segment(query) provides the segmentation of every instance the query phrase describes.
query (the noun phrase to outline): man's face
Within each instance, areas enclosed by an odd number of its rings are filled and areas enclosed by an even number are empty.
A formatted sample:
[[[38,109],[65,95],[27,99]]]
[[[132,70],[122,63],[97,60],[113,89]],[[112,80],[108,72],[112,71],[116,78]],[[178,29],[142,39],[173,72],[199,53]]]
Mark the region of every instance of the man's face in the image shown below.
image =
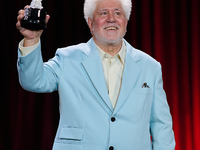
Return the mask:
[[[94,11],[93,15],[93,19],[89,18],[88,23],[90,29],[92,34],[95,41],[102,44],[109,44],[107,43],[113,44],[121,42],[121,41],[125,34],[128,20],[126,19],[124,10],[123,10],[121,2],[117,0],[105,0],[97,2],[96,8]]]

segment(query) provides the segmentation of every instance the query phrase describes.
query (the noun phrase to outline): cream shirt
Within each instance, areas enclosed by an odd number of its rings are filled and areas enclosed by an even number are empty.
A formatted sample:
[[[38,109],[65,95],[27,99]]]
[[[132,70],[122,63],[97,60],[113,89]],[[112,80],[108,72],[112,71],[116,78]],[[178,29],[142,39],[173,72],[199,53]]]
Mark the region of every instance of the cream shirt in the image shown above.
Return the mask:
[[[24,40],[22,40],[19,44],[19,49],[21,53],[22,56],[26,56],[27,55],[39,46],[40,42],[40,39],[35,45],[28,47],[23,47],[24,43]]]
[[[126,51],[126,46],[124,40],[122,46],[121,50],[115,55],[116,56],[110,57],[112,56],[106,53],[102,50],[96,45],[97,48],[99,52],[101,59],[104,73],[105,79],[107,84],[108,92],[113,108],[115,108],[120,91],[121,88],[122,78],[124,67]]]
[[[126,46],[124,40],[122,46],[121,50],[114,56],[112,58],[111,55],[107,54],[96,45],[97,48],[101,58],[103,68],[105,79],[107,84],[108,92],[113,108],[115,108],[120,91],[121,88],[122,78],[124,67],[126,51]],[[27,55],[40,45],[40,41],[34,45],[30,47],[23,47],[24,40],[22,40],[19,44],[19,48],[22,55],[22,56],[26,56]]]

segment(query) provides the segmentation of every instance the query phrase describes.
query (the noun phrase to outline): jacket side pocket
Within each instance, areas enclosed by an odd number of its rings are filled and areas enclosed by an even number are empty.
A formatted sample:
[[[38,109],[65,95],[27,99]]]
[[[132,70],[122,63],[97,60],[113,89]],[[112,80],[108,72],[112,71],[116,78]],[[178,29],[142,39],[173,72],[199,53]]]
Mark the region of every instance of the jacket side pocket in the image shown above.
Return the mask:
[[[64,140],[71,140],[78,141],[82,141],[83,135],[83,129],[81,128],[67,127],[63,127],[62,126],[61,131],[59,135],[59,139]]]

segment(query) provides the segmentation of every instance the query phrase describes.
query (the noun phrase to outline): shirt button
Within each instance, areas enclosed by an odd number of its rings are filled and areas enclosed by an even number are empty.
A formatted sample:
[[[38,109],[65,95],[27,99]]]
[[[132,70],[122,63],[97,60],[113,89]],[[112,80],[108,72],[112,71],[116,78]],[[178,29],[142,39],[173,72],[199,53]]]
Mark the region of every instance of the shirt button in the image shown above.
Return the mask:
[[[110,145],[109,150],[114,150],[114,148],[115,147],[111,146]]]
[[[116,120],[115,116],[114,118],[113,116],[111,119],[112,122],[115,122]]]

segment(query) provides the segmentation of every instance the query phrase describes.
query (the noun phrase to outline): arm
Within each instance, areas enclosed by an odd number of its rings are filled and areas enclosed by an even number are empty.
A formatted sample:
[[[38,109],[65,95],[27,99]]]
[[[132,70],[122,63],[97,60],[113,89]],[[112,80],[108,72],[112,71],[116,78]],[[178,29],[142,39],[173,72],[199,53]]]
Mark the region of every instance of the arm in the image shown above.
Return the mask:
[[[167,101],[165,92],[164,91],[163,87],[162,74],[161,67],[159,64],[159,69],[158,69],[154,85],[154,91],[152,108],[151,117],[150,130],[151,130],[153,149],[156,150],[174,150],[175,148],[175,143],[174,134],[172,128],[172,119]]]
[[[17,16],[18,21],[16,25],[17,28],[24,37],[23,43],[22,41],[19,46],[18,56],[18,61],[17,65],[18,69],[20,83],[24,89],[34,92],[49,92],[53,91],[57,89],[57,71],[59,67],[59,63],[57,61],[56,63],[58,57],[56,57],[49,62],[44,64],[42,59],[40,42],[38,42],[40,39],[43,30],[36,31],[28,30],[24,28],[21,27],[20,22],[21,20],[24,16],[24,10],[20,10],[19,13],[18,18]],[[50,17],[47,14],[46,19],[47,23]]]
[[[59,77],[61,74],[62,63],[60,58],[63,57],[57,53],[55,57],[44,64],[43,61],[41,53],[41,47],[40,43],[39,46],[27,55],[26,56],[22,56],[20,51],[18,51],[18,60],[17,67],[19,76],[19,80],[22,87],[26,90],[33,92],[39,92],[37,93],[46,92],[51,92],[57,90],[58,83],[59,81]]]

